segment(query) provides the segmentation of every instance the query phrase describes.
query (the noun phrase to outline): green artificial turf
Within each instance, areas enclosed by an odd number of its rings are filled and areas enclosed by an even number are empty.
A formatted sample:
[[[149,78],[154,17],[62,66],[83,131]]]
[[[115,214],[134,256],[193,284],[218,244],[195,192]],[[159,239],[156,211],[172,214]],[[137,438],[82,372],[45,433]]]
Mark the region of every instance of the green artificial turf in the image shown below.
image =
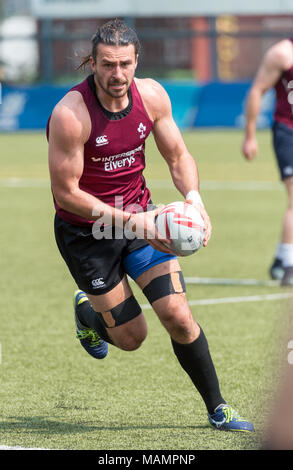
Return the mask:
[[[131,352],[122,351],[110,346],[108,355],[102,362],[89,357],[75,337],[72,297],[75,286],[56,247],[53,232],[53,207],[48,178],[46,141],[43,134],[7,134],[1,136],[1,155],[0,202],[2,221],[0,236],[1,250],[1,284],[0,445],[44,448],[48,449],[129,450],[137,449],[216,450],[260,449],[264,430],[270,418],[270,405],[280,373],[277,365],[286,359],[286,348],[280,339],[287,327],[287,313],[290,308],[290,299],[243,301],[247,297],[290,292],[278,286],[256,285],[187,284],[188,301],[227,298],[231,301],[191,306],[193,314],[206,333],[224,397],[246,418],[253,421],[256,430],[254,434],[218,432],[209,427],[203,402],[173,355],[169,337],[136,285],[132,282],[133,292],[144,307],[148,325],[148,336],[139,350]],[[198,163],[203,197],[213,225],[213,233],[209,245],[196,254],[180,261],[186,277],[269,280],[268,270],[279,235],[282,216],[287,201],[279,181],[267,131],[259,134],[261,153],[255,162],[248,163],[240,156],[241,132],[233,131],[184,132],[186,143]],[[146,175],[155,203],[166,203],[182,198],[172,186],[166,165],[150,139],[147,148],[147,162]],[[251,188],[241,184],[254,182]]]

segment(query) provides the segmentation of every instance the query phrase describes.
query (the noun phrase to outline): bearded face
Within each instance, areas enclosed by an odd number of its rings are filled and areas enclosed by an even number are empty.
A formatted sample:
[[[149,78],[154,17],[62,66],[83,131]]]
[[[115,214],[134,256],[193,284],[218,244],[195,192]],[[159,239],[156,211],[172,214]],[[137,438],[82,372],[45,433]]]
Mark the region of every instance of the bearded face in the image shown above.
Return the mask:
[[[126,46],[116,46],[103,44],[99,44],[97,47],[96,59],[91,58],[91,67],[95,77],[96,84],[108,97],[117,98],[122,98],[126,95],[128,90],[132,83],[137,65],[137,54],[136,56],[134,45],[131,44]]]

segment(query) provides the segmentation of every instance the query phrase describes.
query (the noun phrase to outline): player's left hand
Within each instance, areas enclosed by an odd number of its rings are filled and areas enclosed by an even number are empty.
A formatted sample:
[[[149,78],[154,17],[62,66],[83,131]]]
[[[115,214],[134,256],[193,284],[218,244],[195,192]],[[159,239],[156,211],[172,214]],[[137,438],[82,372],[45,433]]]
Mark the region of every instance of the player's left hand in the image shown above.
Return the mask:
[[[212,230],[212,226],[210,220],[210,218],[205,209],[203,205],[199,203],[195,203],[190,199],[186,199],[186,201],[185,202],[190,204],[194,206],[200,213],[204,221],[205,231],[205,235],[204,239],[203,246],[206,247],[210,239]]]

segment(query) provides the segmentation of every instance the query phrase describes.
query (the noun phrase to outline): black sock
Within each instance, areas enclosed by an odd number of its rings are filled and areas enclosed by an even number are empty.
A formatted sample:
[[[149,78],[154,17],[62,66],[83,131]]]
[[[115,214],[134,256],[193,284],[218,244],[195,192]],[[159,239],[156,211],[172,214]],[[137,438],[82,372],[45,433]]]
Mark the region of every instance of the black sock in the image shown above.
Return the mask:
[[[221,395],[217,376],[209,350],[208,343],[203,331],[200,329],[200,335],[196,340],[189,344],[180,344],[171,339],[174,351],[181,366],[187,373],[203,399],[207,408],[209,414],[213,414],[216,407],[225,402]]]
[[[113,341],[111,340],[103,323],[100,319],[98,315],[92,307],[89,301],[85,301],[77,306],[77,311],[78,317],[80,321],[85,327],[89,327],[93,329],[98,332],[99,336],[108,343],[113,344]]]

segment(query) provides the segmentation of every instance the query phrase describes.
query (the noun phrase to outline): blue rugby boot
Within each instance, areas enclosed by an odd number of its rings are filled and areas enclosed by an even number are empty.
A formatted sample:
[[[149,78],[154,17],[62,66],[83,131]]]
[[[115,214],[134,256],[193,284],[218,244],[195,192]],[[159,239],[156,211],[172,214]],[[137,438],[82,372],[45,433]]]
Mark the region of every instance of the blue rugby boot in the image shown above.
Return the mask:
[[[108,352],[108,343],[99,336],[98,332],[91,328],[84,326],[79,319],[78,314],[78,306],[85,302],[89,302],[88,298],[84,292],[80,290],[76,290],[74,293],[74,298],[73,298],[75,314],[76,332],[77,337],[84,348],[91,356],[97,359],[102,359],[106,357]]]
[[[209,423],[213,427],[219,430],[229,431],[252,432],[255,430],[253,424],[239,416],[239,414],[229,405],[223,404],[216,409],[214,414],[208,414]]]

